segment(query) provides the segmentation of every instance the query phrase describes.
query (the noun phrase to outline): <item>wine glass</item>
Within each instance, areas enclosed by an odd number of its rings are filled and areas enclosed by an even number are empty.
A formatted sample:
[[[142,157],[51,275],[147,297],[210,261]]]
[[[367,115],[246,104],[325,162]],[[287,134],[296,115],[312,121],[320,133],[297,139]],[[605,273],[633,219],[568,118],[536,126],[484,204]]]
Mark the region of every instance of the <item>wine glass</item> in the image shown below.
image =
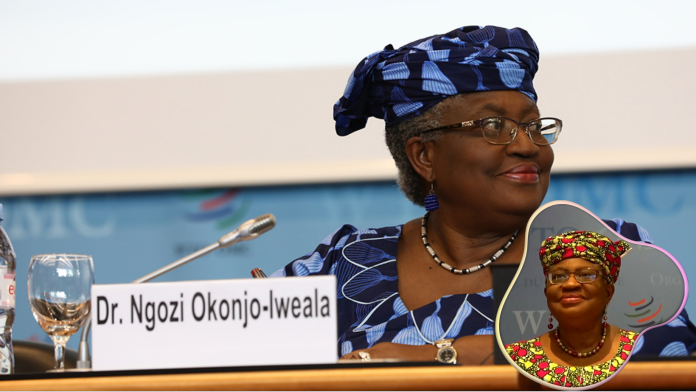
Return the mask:
[[[28,278],[28,293],[31,309],[35,318],[44,331],[51,337],[55,346],[55,370],[60,371],[64,370],[64,358],[65,346],[71,335],[78,331],[90,313],[91,287],[94,282],[93,273],[93,261],[91,256],[71,254],[43,254],[33,256],[29,267]]]

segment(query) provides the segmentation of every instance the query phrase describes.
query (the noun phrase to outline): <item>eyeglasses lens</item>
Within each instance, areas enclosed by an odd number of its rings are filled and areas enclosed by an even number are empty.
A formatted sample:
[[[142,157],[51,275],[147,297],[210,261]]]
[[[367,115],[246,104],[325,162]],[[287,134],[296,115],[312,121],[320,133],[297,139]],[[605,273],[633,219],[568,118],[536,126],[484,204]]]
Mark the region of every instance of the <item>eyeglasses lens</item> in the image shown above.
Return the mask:
[[[518,132],[518,124],[512,120],[501,117],[491,117],[485,119],[481,122],[481,126],[485,139],[489,142],[495,144],[510,144]],[[561,128],[561,124],[558,120],[546,118],[537,120],[528,124],[528,130],[531,140],[538,145],[548,145],[554,143],[556,140]]]
[[[568,281],[571,275],[573,275],[578,283],[587,283],[592,282],[597,279],[598,271],[594,269],[583,269],[572,273],[563,270],[551,271],[548,274],[548,279],[550,283],[555,284],[560,284],[564,283]]]
[[[529,133],[533,142],[540,145],[546,145],[554,143],[556,140],[561,128],[561,124],[555,119],[541,119],[529,124]]]
[[[513,138],[517,124],[507,119],[498,117],[493,117],[491,118],[487,118],[482,121],[481,125],[485,139],[490,143],[499,144],[507,144],[511,142]]]

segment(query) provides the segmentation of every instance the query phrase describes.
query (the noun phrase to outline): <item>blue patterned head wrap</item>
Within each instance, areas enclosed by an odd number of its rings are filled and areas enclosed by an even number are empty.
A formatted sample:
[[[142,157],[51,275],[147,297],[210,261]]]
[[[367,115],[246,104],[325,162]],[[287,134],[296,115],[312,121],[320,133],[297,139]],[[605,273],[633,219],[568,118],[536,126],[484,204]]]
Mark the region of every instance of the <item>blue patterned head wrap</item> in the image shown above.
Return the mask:
[[[471,92],[508,90],[521,91],[536,102],[537,98],[532,82],[538,67],[539,54],[535,43],[529,34],[521,28],[508,29],[492,26],[466,26],[442,35],[437,35],[415,41],[396,50],[389,44],[384,50],[369,55],[355,69],[348,81],[344,94],[334,106],[337,135],[345,136],[365,127],[368,117],[383,118],[389,127],[419,115],[449,96]]]

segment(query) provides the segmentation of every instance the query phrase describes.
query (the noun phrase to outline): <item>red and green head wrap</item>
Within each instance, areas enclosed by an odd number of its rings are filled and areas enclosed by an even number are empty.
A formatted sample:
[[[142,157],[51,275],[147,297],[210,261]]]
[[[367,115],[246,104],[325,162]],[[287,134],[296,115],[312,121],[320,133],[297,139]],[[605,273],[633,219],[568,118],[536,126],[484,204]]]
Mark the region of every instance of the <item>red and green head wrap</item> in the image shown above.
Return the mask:
[[[631,248],[627,242],[622,240],[615,242],[603,235],[589,231],[572,231],[549,237],[543,241],[539,252],[539,256],[545,273],[554,265],[565,259],[574,258],[581,258],[596,264],[600,266],[603,275],[610,284],[614,284],[618,278],[621,262],[621,257],[627,253]]]

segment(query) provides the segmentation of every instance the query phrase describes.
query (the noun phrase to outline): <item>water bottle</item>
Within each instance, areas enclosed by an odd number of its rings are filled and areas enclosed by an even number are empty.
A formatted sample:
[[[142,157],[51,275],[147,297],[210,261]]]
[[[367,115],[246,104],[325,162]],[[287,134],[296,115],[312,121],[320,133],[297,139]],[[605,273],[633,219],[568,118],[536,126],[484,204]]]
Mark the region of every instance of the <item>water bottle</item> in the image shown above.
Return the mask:
[[[0,228],[0,374],[14,374],[14,356],[12,344],[12,330],[15,314],[15,278],[16,256],[9,238],[1,225]],[[2,204],[0,204],[0,224],[3,219],[3,211]]]

